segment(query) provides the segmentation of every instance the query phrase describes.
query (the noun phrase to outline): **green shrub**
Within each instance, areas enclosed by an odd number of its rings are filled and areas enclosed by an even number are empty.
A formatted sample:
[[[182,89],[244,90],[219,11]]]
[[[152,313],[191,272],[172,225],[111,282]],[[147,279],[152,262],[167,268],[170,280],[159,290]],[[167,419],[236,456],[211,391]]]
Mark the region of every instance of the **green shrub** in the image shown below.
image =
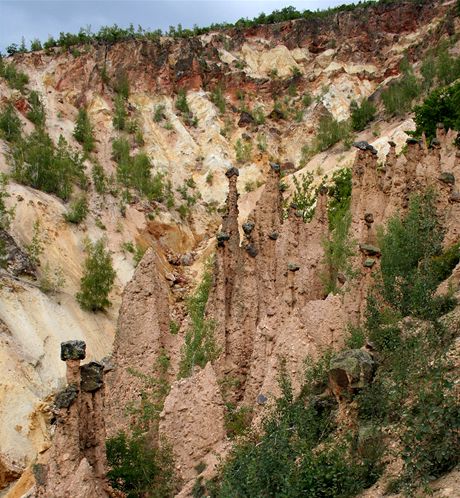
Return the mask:
[[[42,45],[39,39],[36,38],[31,41],[31,52],[38,51],[42,50]]]
[[[432,190],[428,190],[423,194],[412,196],[407,214],[403,218],[395,217],[389,220],[386,230],[379,233],[379,241],[382,254],[381,260],[382,290],[384,299],[404,316],[411,314],[432,319],[446,311],[445,306],[449,307],[449,297],[434,297],[434,293],[439,283],[438,277],[431,264],[432,258],[441,255],[444,232],[438,220],[435,201],[435,194]]]
[[[374,119],[376,112],[376,108],[368,99],[364,99],[360,105],[355,101],[352,101],[350,105],[352,127],[354,131],[360,131],[364,130],[369,123]]]
[[[420,91],[419,83],[413,72],[412,68],[408,63],[406,59],[401,65],[402,77],[396,81],[391,82],[388,88],[382,92],[382,98],[387,114],[394,116],[402,115],[410,110],[414,99],[419,95]]]
[[[121,95],[118,95],[115,97],[114,108],[113,125],[115,129],[122,131],[126,129],[126,121],[127,117],[126,104],[125,98]]]
[[[455,58],[450,55],[447,49],[445,49],[440,51],[438,55],[436,67],[436,71],[438,80],[441,85],[448,85],[450,84],[460,77],[460,58]]]
[[[349,209],[351,200],[352,188],[352,173],[350,168],[343,168],[333,173],[331,184],[328,187],[328,216],[330,229],[333,229],[335,225],[335,219],[340,219]]]
[[[86,196],[81,196],[72,202],[68,210],[64,215],[64,219],[69,223],[78,224],[85,220],[87,216],[88,212],[88,204]]]
[[[85,108],[81,108],[78,113],[73,135],[78,142],[82,145],[85,152],[90,152],[94,150],[94,146],[95,142],[93,132],[93,128],[90,121],[88,114]]]
[[[190,321],[190,325],[185,337],[185,343],[182,349],[178,378],[187,377],[191,375],[195,364],[203,368],[207,363],[217,358],[219,352],[214,339],[214,333],[215,323],[211,320],[207,319],[205,315],[205,310],[213,280],[212,271],[212,261],[208,261],[201,282],[195,291],[189,298],[187,304],[187,309]]]
[[[0,136],[9,142],[15,142],[19,140],[21,136],[22,124],[19,118],[16,113],[13,105],[8,104],[0,114]]]
[[[314,178],[312,172],[308,172],[301,175],[300,179],[294,174],[292,178],[294,186],[294,191],[290,201],[291,204],[296,206],[296,211],[301,214],[303,221],[307,222],[311,220],[314,214],[317,196],[315,189],[312,186]]]
[[[107,477],[114,488],[123,491],[128,498],[140,498],[148,496],[150,498],[166,498],[174,496],[175,486],[174,463],[173,453],[167,445],[161,445],[154,448],[146,435],[130,436],[123,432],[119,432],[116,436],[108,440],[106,444],[108,463],[110,467]]]
[[[99,194],[104,195],[107,191],[107,179],[103,167],[97,162],[92,165],[92,178],[95,190]]]
[[[302,97],[302,103],[305,108],[307,108],[312,104],[313,100],[313,99],[312,95],[308,92],[306,92]]]
[[[236,159],[238,163],[245,163],[249,161],[250,161],[252,153],[252,143],[250,142],[245,142],[240,139],[238,139],[235,145],[235,149]]]
[[[84,271],[80,283],[80,291],[76,296],[77,300],[82,308],[89,311],[98,311],[103,310],[112,304],[108,298],[108,296],[113,286],[116,274],[113,268],[111,254],[106,250],[104,241],[102,239],[94,243],[87,241],[86,250],[87,256],[84,265]]]
[[[115,81],[114,85],[114,89],[117,94],[125,100],[127,100],[129,96],[130,91],[130,87],[129,80],[127,74],[123,71],[119,73]]]
[[[15,208],[7,208],[5,200],[11,195],[6,190],[8,183],[7,176],[0,172],[0,230],[8,230],[14,217]]]
[[[24,246],[29,257],[29,258],[35,266],[40,266],[40,257],[43,253],[45,249],[44,241],[41,230],[40,220],[37,218],[33,225],[33,234],[31,240],[32,241]]]
[[[29,82],[29,77],[24,73],[16,69],[16,67],[13,62],[9,63],[5,62],[0,56],[0,77],[4,77],[10,87],[18,90],[24,92],[26,86]]]
[[[211,93],[211,100],[216,106],[219,110],[220,114],[224,114],[226,105],[225,97],[222,90],[221,86],[217,85],[215,88]]]
[[[261,125],[265,123],[265,116],[263,108],[260,106],[256,106],[252,112],[252,116],[254,120],[254,121],[257,125]]]
[[[164,118],[165,120],[165,106],[164,104],[160,104],[155,107],[153,120],[157,123],[161,122]]]
[[[175,105],[178,110],[182,113],[186,115],[190,113],[190,109],[188,104],[187,99],[186,93],[184,89],[179,89],[177,96]]]
[[[86,177],[84,171],[83,159],[78,153],[71,150],[62,135],[56,148],[50,138],[44,131],[39,129],[14,145],[13,152],[13,169],[12,176],[16,181],[48,193],[53,193],[65,201],[69,198],[75,183],[82,187],[86,187]]]
[[[44,106],[41,99],[39,94],[35,91],[31,91],[28,100],[31,109],[27,113],[27,118],[38,127],[45,127],[45,122],[46,116]]]
[[[320,119],[315,139],[317,151],[321,152],[326,150],[336,143],[342,140],[349,140],[350,134],[349,124],[345,121],[338,122],[332,115],[328,114]]]
[[[242,406],[238,407],[231,403],[226,403],[226,408],[224,420],[225,427],[228,438],[233,438],[244,435],[250,427],[252,418],[252,408],[248,406]]]
[[[57,267],[52,270],[50,266],[47,262],[41,273],[38,280],[39,289],[46,294],[55,294],[61,291],[61,290],[65,284],[65,280],[64,273],[62,267]]]
[[[415,135],[420,137],[424,132],[429,140],[436,136],[436,125],[442,122],[447,129],[460,130],[460,81],[450,86],[437,89],[430,93],[421,105],[414,107],[416,128]]]

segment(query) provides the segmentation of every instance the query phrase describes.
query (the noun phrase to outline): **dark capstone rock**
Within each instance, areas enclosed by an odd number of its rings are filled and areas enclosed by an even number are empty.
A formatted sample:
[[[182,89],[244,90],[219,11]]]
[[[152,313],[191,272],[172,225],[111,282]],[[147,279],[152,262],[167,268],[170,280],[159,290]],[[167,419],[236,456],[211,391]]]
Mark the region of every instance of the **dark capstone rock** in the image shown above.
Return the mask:
[[[243,133],[242,136],[243,140],[247,141],[251,141],[252,139],[250,135],[246,133]]]
[[[391,147],[396,147],[396,143],[393,141],[389,141],[388,143],[390,146]]]
[[[240,118],[238,122],[238,126],[241,127],[243,127],[251,124],[254,123],[254,119],[252,115],[249,112],[243,111],[240,114]]]
[[[279,236],[278,232],[273,232],[268,235],[268,237],[272,240],[277,240]]]
[[[288,270],[294,272],[298,271],[300,269],[300,265],[299,265],[296,263],[288,263]]]
[[[357,148],[364,151],[368,150],[369,151],[374,155],[378,154],[377,153],[377,150],[371,145],[368,142],[364,141],[359,141],[357,142],[353,142],[353,144],[352,145]]]
[[[430,143],[430,147],[437,148],[439,148],[441,145],[440,141],[436,138],[433,138]]]
[[[318,190],[318,192],[320,195],[324,195],[328,193],[328,187],[325,185],[321,185]]]
[[[35,481],[38,486],[42,486],[45,485],[47,478],[48,469],[46,465],[37,463],[32,465],[32,470],[35,480]]]
[[[269,162],[270,166],[273,171],[278,172],[280,171],[280,165],[276,163],[272,162]]]
[[[258,253],[258,251],[254,244],[248,244],[245,249],[246,249],[247,253],[252,257],[256,257]]]
[[[243,230],[246,235],[250,235],[253,230],[255,226],[256,225],[252,222],[247,222],[242,225]]]
[[[103,377],[104,367],[101,363],[95,362],[91,362],[84,365],[80,368],[81,378],[81,390],[85,392],[93,392],[99,390],[103,385]]]
[[[406,144],[411,145],[420,145],[422,144],[421,140],[416,139],[412,137],[410,137],[406,140]]]
[[[228,168],[225,174],[228,177],[226,178],[230,178],[234,176],[239,176],[239,172],[238,168],[234,167],[229,167],[231,168]]]
[[[458,192],[453,192],[450,197],[450,200],[453,202],[460,202],[460,192],[456,191]]]
[[[0,229],[0,244],[3,248],[3,252],[1,264],[15,276],[24,275],[28,275],[36,278],[36,267],[30,258],[17,244],[11,235],[3,229]]]
[[[223,247],[225,242],[229,240],[230,239],[230,235],[224,232],[218,232],[216,236],[216,237],[218,244],[219,247]]]
[[[77,397],[78,395],[78,387],[74,384],[70,384],[63,390],[56,394],[54,404],[56,408],[60,409],[65,408],[69,408]]]
[[[440,181],[446,184],[453,185],[455,184],[455,176],[450,172],[442,172],[438,178]]]
[[[276,108],[272,110],[269,115],[269,118],[275,120],[281,120],[285,119],[285,116],[283,112],[279,109]]]
[[[268,400],[268,398],[262,393],[257,396],[256,401],[259,405],[265,405]]]
[[[74,360],[83,360],[86,355],[86,345],[84,341],[78,340],[70,340],[72,341],[61,342],[61,361]]]
[[[290,206],[291,209],[296,210],[298,209],[298,205],[295,203],[291,203]]]
[[[362,388],[371,381],[373,374],[375,365],[372,356],[366,351],[359,349],[351,349],[338,354],[331,359],[329,367],[329,378],[339,389],[350,389]]]
[[[374,218],[372,213],[365,213],[364,219],[366,223],[371,224],[374,222]]]
[[[377,256],[381,254],[381,252],[379,248],[370,244],[360,244],[359,246],[361,251],[370,256]]]
[[[367,258],[363,263],[364,267],[371,268],[374,266],[375,262],[375,260],[371,258]]]

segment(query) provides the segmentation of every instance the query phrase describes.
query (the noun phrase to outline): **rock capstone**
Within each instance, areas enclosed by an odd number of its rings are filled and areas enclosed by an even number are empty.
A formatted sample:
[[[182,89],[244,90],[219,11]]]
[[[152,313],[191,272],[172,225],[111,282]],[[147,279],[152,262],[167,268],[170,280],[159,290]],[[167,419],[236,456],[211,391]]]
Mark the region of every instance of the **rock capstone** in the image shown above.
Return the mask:
[[[100,363],[96,362],[91,362],[80,367],[81,379],[81,390],[85,392],[94,392],[101,388],[103,384],[104,365]]]
[[[368,142],[364,141],[356,141],[358,142],[353,142],[353,144],[352,145],[360,150],[364,151],[368,150],[369,151],[374,155],[378,154],[377,153],[377,150],[371,145]]]
[[[61,342],[61,361],[74,360],[81,360],[85,359],[86,353],[86,345],[84,341],[78,340],[70,340],[72,341]]]
[[[340,394],[341,391],[348,390],[348,391],[365,387],[371,381],[373,374],[375,365],[372,356],[366,351],[359,349],[347,350],[338,354],[331,359],[329,367],[329,377],[332,389],[335,394]]]

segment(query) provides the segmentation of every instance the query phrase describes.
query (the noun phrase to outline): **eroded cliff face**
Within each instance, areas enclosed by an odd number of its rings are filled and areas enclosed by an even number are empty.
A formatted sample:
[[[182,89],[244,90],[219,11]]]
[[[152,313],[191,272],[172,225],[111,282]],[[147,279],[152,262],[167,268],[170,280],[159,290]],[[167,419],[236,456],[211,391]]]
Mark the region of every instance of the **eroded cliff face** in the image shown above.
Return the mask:
[[[113,127],[113,84],[121,74],[129,79],[128,118],[137,121],[145,139],[142,147],[131,142],[132,152],[145,151],[152,162],[152,172],[163,172],[171,182],[175,208],[134,195],[122,216],[119,197],[97,194],[91,183],[87,193],[90,211],[85,223],[76,228],[64,222],[65,203],[53,196],[10,181],[8,204],[17,208],[10,232],[19,249],[31,243],[34,221],[38,218],[46,248],[40,266],[62,267],[67,282],[57,295],[44,295],[30,273],[3,272],[0,293],[0,403],[0,488],[18,477],[23,469],[49,448],[50,394],[63,386],[64,366],[58,359],[60,342],[75,338],[86,341],[90,360],[112,355],[106,378],[104,418],[109,436],[131,424],[125,407],[139,402],[143,387],[142,375],[153,375],[160,356],[169,358],[168,382],[172,384],[159,424],[159,435],[171,440],[186,494],[198,459],[209,463],[206,472],[211,475],[217,458],[228,446],[224,425],[225,401],[254,408],[254,424],[265,405],[276,397],[279,357],[284,357],[297,389],[306,356],[314,358],[326,347],[340,347],[346,323],[359,320],[373,269],[378,268],[378,255],[370,256],[359,244],[376,245],[376,227],[407,207],[409,194],[431,184],[440,192],[438,203],[447,225],[446,245],[458,240],[460,197],[455,183],[446,183],[444,173],[460,174],[458,152],[451,146],[453,134],[439,128],[439,146],[429,149],[423,144],[405,143],[412,119],[380,121],[378,138],[366,129],[355,139],[369,141],[376,150],[345,149],[340,145],[313,157],[296,173],[289,172],[283,179],[292,186],[291,176],[312,172],[318,184],[322,176],[345,166],[353,167],[352,230],[358,254],[353,260],[359,276],[351,281],[340,281],[344,294],[325,296],[323,239],[329,237],[325,193],[319,196],[314,219],[306,225],[293,206],[284,220],[281,207],[290,194],[279,190],[280,164],[300,166],[303,146],[311,141],[318,119],[328,111],[338,119],[348,118],[350,101],[371,96],[397,74],[404,50],[416,65],[426,50],[441,38],[446,28],[442,18],[449,7],[441,4],[417,6],[412,3],[344,13],[319,21],[300,21],[213,33],[190,39],[125,42],[108,46],[85,46],[79,55],[41,52],[17,56],[15,63],[30,76],[30,88],[40,91],[46,110],[46,129],[56,142],[61,133],[72,146],[79,147],[72,135],[78,108],[86,105],[96,132],[95,157],[109,178],[117,173],[110,146],[118,134]],[[215,337],[220,353],[218,359],[187,379],[175,381],[188,322],[184,301],[200,279],[204,261],[215,252],[214,281],[205,314],[216,323]],[[108,312],[93,314],[81,311],[74,297],[80,283],[85,238],[105,238],[113,256],[117,277]],[[292,84],[297,90],[285,106],[298,109],[302,94],[309,92],[313,98],[299,122],[272,113],[275,101],[287,95]],[[0,101],[14,103],[26,132],[34,130],[27,117],[28,102],[0,80]],[[175,106],[175,92],[186,88],[189,107],[198,120],[197,127],[187,125]],[[187,203],[178,189],[192,179],[200,196],[184,219],[176,207]],[[137,268],[121,244],[132,241],[148,249]],[[223,115],[212,102],[210,92],[220,85],[228,105]],[[261,108],[267,117],[263,124],[248,120],[242,108]],[[253,146],[250,157],[237,164],[236,141]],[[1,140],[0,171],[11,171],[8,145]],[[162,122],[155,122],[154,115],[158,105],[164,105]],[[222,388],[226,381],[237,387],[228,392]],[[172,321],[179,326],[179,334],[171,334]],[[362,266],[371,257],[374,268]],[[212,423],[203,415],[212,412]],[[92,163],[85,163],[89,175]]]

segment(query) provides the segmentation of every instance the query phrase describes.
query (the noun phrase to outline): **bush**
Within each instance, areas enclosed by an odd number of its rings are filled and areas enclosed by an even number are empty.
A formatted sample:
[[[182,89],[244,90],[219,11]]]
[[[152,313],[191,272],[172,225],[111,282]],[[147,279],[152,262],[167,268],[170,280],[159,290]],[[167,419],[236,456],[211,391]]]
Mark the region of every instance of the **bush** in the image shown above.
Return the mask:
[[[117,77],[115,82],[114,85],[114,89],[117,94],[125,100],[127,100],[129,96],[130,91],[130,87],[129,80],[127,75],[123,70]]]
[[[116,274],[113,268],[111,255],[105,248],[105,244],[102,239],[94,243],[87,241],[86,250],[87,256],[84,265],[84,271],[80,283],[80,292],[75,295],[82,309],[90,311],[96,311],[103,310],[111,305],[108,296],[113,286]]]
[[[97,193],[103,195],[107,192],[107,179],[103,167],[97,162],[92,165],[92,176],[94,187]]]
[[[402,77],[398,80],[390,83],[389,87],[382,92],[382,98],[387,114],[394,116],[402,115],[411,110],[413,100],[419,95],[420,91],[419,85],[411,67],[405,59],[401,65]]]
[[[411,314],[431,319],[446,311],[445,306],[450,306],[448,297],[434,297],[434,293],[439,283],[438,276],[434,270],[431,261],[442,253],[442,243],[444,236],[444,232],[438,220],[435,202],[435,193],[428,189],[425,193],[413,196],[410,201],[408,213],[401,219],[396,217],[389,220],[386,231],[379,233],[379,241],[382,254],[381,260],[382,290],[384,299],[404,316]]]
[[[44,268],[39,277],[38,282],[39,287],[41,291],[47,294],[55,294],[61,291],[62,288],[65,284],[65,279],[63,269],[60,267],[54,268],[53,271],[48,263],[47,263]]]
[[[215,343],[213,332],[215,327],[215,323],[205,317],[205,310],[213,280],[212,271],[212,262],[208,261],[201,282],[195,291],[189,298],[187,304],[187,309],[190,321],[190,325],[185,337],[185,343],[182,349],[178,378],[187,377],[191,375],[195,364],[203,368],[207,363],[216,359],[219,353],[218,349]]]
[[[164,104],[160,104],[155,107],[153,120],[157,123],[161,122],[164,118],[165,120],[165,106]]]
[[[441,85],[448,85],[452,83],[460,77],[460,58],[455,58],[450,55],[447,49],[445,49],[440,51],[438,55],[436,67],[436,71],[438,80]]]
[[[87,201],[86,196],[82,196],[72,202],[68,210],[64,215],[64,219],[69,223],[78,224],[85,220],[87,216],[88,212],[88,205]]]
[[[125,130],[126,126],[127,113],[125,104],[126,104],[125,98],[121,95],[118,95],[115,97],[113,123],[114,128],[121,131]]]
[[[354,131],[360,131],[364,130],[369,123],[373,120],[377,111],[375,106],[368,100],[364,99],[360,105],[355,101],[352,101],[350,105],[352,127]]]
[[[13,169],[12,176],[16,181],[48,193],[53,193],[65,201],[69,198],[75,183],[82,187],[86,187],[86,179],[84,171],[83,158],[77,153],[72,151],[63,137],[59,138],[58,147],[54,146],[49,136],[44,131],[39,129],[17,143],[13,149]]]
[[[140,498],[148,496],[150,498],[165,498],[174,496],[175,486],[174,463],[173,453],[167,445],[163,445],[153,448],[147,436],[129,436],[120,431],[116,436],[108,440],[106,444],[108,463],[110,467],[107,477],[114,488],[123,491],[128,498]]]
[[[225,98],[221,87],[220,86],[216,86],[214,90],[211,93],[211,100],[216,106],[219,110],[220,114],[224,114],[226,105]]]
[[[190,113],[190,109],[188,104],[187,99],[186,93],[184,89],[180,89],[177,96],[176,101],[176,108],[182,113],[186,115]]]
[[[252,143],[250,142],[245,142],[240,139],[238,139],[235,145],[235,149],[236,159],[238,163],[245,163],[249,161],[250,161],[252,153]]]
[[[45,126],[45,122],[46,116],[44,106],[42,102],[39,94],[35,91],[31,91],[28,100],[31,109],[27,113],[27,118],[38,127],[42,128]]]
[[[438,89],[431,92],[421,105],[414,107],[416,128],[415,135],[420,137],[424,132],[429,140],[436,136],[436,125],[442,122],[447,129],[460,130],[460,81],[448,87]]]
[[[75,139],[82,145],[85,152],[90,152],[94,150],[94,146],[95,142],[93,134],[93,129],[86,109],[81,108],[78,114],[73,134]]]
[[[296,205],[296,211],[301,214],[303,221],[307,222],[311,220],[314,214],[317,196],[315,191],[312,186],[313,180],[313,173],[308,172],[300,177],[300,179],[294,175],[292,177],[294,188],[294,192],[290,200],[291,205]]]
[[[7,176],[0,172],[0,230],[8,230],[14,217],[14,208],[7,208],[5,200],[10,196],[6,189],[8,182]]]
[[[328,114],[320,119],[315,139],[316,143],[316,150],[320,152],[325,151],[333,145],[341,140],[349,140],[350,135],[349,124],[344,121],[340,122],[334,119],[332,115]]]
[[[5,63],[0,56],[0,77],[5,78],[9,86],[22,92],[24,92],[26,86],[29,82],[29,77],[24,73],[16,69],[15,63]]]
[[[9,142],[15,142],[19,140],[21,136],[22,125],[20,120],[15,111],[13,105],[8,104],[5,108],[0,114],[0,136]]]

